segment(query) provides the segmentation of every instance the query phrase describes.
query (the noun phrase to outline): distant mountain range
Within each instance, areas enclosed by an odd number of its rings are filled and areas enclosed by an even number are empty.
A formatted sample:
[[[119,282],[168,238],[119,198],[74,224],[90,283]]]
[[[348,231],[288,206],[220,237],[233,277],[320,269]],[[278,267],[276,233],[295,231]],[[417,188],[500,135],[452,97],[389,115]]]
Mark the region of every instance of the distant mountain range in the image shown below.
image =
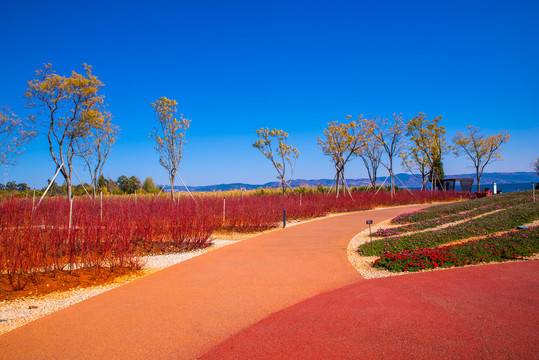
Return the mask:
[[[534,172],[517,172],[507,173],[498,172],[494,173],[484,173],[481,179],[481,184],[486,185],[490,185],[495,182],[498,184],[510,184],[539,182],[539,176]],[[221,184],[204,186],[189,186],[190,191],[198,192],[238,190],[242,189],[247,190],[252,190],[260,188],[276,188],[280,186],[279,182],[275,181],[259,185],[240,183]],[[399,173],[396,182],[400,188],[403,184],[408,188],[421,188],[421,178],[405,173]],[[292,187],[305,186],[315,187],[319,184],[326,186],[332,185],[332,179],[313,179],[309,180],[303,179],[294,179],[291,183]],[[359,179],[347,179],[348,186],[355,186],[370,185],[369,178],[363,178]],[[475,183],[475,174],[469,173],[467,174],[446,175],[446,179],[453,178],[473,178]],[[382,176],[377,179],[380,184],[385,180],[385,176]],[[175,189],[183,189],[183,186],[175,186]],[[388,177],[386,184],[389,184],[390,180]],[[166,186],[165,191],[170,188],[170,186]]]

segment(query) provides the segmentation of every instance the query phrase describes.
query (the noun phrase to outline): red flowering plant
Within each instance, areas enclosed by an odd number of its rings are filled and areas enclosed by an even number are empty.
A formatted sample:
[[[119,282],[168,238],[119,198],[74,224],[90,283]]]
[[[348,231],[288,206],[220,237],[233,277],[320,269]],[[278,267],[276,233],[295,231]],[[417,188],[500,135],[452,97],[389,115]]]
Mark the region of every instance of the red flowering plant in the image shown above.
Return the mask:
[[[374,267],[382,268],[394,272],[418,271],[427,269],[446,268],[481,263],[506,261],[532,255],[539,252],[539,226],[526,229],[516,230],[500,235],[489,236],[483,239],[445,247],[423,248],[412,250],[406,250],[396,253],[383,255],[373,263]]]

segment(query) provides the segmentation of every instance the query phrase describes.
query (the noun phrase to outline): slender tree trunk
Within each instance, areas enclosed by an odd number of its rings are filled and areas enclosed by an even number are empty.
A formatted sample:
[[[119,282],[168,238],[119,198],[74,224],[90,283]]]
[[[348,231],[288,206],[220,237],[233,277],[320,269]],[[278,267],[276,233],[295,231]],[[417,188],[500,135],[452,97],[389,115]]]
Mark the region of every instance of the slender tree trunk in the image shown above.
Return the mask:
[[[395,189],[395,179],[393,171],[391,173],[391,192],[392,196],[394,195],[396,190]]]
[[[393,160],[391,156],[389,158],[389,171],[391,179],[391,197],[393,198],[395,191],[395,186],[394,175],[393,171],[392,162]]]
[[[366,159],[362,157],[362,159],[367,170],[370,184],[374,187],[374,183],[376,175],[375,176],[374,171],[371,175],[371,169],[373,169],[373,168],[370,163]]]
[[[341,169],[341,191],[344,197],[345,195],[346,197],[346,184],[344,170],[344,164]]]
[[[373,188],[375,189],[376,188],[377,176],[377,168],[373,166],[372,169],[372,179],[371,183]]]
[[[373,186],[373,180],[374,180],[372,175],[371,174],[370,167],[366,168],[368,169],[369,183],[370,181],[371,186]]]
[[[71,179],[70,177],[65,177],[66,184],[67,188],[67,197],[70,202],[71,200],[72,192]]]
[[[170,176],[171,182],[171,199],[174,200],[174,188],[175,174],[171,174],[171,178]]]
[[[339,195],[340,179],[340,177],[341,173],[339,169],[337,169],[336,182],[336,197],[340,196]]]
[[[70,200],[72,195],[72,181],[71,174],[72,176],[71,168],[68,163],[67,167],[64,165],[60,172],[64,178],[65,179],[66,187],[67,199]]]
[[[282,194],[284,200],[285,197],[285,183],[284,176],[281,180]]]
[[[343,166],[340,170],[340,191],[338,195],[340,195],[340,192],[342,192],[344,196],[345,194],[344,176],[344,168]]]
[[[99,178],[98,171],[94,171],[93,182],[94,195],[94,199],[96,199],[97,195],[97,190],[99,186],[98,181]]]
[[[480,177],[479,172],[480,171],[476,170],[476,174],[477,186],[477,190],[478,192],[481,191],[480,182]]]

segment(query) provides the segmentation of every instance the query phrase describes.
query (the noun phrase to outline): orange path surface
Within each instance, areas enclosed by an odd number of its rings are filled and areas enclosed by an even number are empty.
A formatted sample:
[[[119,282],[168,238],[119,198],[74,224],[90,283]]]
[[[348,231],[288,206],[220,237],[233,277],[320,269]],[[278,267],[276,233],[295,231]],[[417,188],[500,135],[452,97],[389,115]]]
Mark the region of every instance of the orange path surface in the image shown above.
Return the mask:
[[[354,235],[366,227],[365,220],[372,219],[375,223],[402,213],[423,208],[429,205],[418,205],[406,207],[367,211],[320,219],[269,233],[207,253],[67,308],[0,336],[0,358],[5,359],[161,359],[191,359],[200,356],[227,338],[273,313],[319,294],[358,282],[363,279],[347,261],[346,246]]]

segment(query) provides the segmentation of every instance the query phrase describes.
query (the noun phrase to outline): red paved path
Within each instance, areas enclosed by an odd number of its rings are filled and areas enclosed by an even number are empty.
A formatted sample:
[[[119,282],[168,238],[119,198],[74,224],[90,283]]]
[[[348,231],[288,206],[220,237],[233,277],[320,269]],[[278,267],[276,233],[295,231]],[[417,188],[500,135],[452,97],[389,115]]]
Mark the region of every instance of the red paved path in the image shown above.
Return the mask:
[[[271,314],[321,293],[355,283],[362,279],[349,263],[344,249],[354,235],[365,228],[365,219],[372,219],[377,222],[405,211],[413,211],[426,205],[388,209],[343,215],[315,221],[259,236],[200,256],[75,305],[0,336],[0,359],[152,359],[161,358],[190,359],[201,355],[230,336]]]
[[[312,298],[274,314],[212,349],[202,359],[445,359],[539,359],[539,260],[515,263],[497,264],[422,273],[360,282]]]

